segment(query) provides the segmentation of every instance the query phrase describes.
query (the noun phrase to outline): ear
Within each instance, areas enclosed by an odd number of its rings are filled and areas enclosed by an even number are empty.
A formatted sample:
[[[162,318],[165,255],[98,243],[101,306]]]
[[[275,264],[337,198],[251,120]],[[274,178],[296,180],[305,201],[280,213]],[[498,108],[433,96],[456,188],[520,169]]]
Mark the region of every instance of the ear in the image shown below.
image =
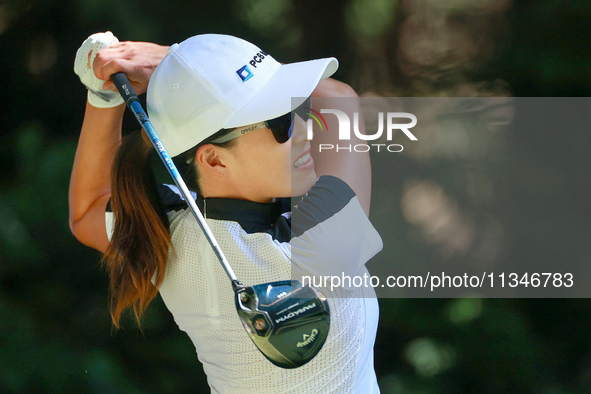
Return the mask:
[[[198,148],[195,154],[195,159],[200,172],[204,172],[223,177],[227,169],[224,158],[223,150],[216,146],[211,144],[206,144]]]

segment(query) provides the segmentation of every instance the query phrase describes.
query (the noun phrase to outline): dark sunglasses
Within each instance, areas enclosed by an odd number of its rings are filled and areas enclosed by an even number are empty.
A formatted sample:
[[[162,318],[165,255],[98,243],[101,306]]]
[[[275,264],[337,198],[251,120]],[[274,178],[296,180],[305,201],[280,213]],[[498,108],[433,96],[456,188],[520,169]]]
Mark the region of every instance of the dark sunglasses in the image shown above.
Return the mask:
[[[300,116],[306,122],[310,116],[310,98],[308,98],[299,107],[292,111],[276,118],[265,121],[249,126],[238,128],[223,136],[212,141],[214,143],[223,143],[255,130],[267,127],[272,131],[274,137],[279,144],[282,144],[288,141],[291,137],[293,131],[295,116],[296,115]]]

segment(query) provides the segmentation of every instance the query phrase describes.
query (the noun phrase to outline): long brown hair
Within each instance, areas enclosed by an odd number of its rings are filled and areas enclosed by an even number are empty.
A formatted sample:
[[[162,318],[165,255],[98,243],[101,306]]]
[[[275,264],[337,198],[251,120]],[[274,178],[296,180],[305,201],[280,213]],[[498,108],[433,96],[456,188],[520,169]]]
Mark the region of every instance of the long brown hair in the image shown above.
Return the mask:
[[[164,277],[168,257],[172,247],[168,216],[162,203],[155,176],[151,165],[153,148],[139,130],[124,137],[115,157],[112,169],[111,206],[115,219],[114,229],[111,240],[102,261],[110,276],[111,316],[115,327],[119,327],[122,312],[130,306],[137,323],[141,328],[141,318],[147,307],[156,295]],[[198,192],[198,177],[196,166],[189,163],[199,147],[232,130],[222,130],[195,147],[178,156],[173,160],[187,185],[190,189]],[[232,140],[217,146],[231,148],[236,140]]]

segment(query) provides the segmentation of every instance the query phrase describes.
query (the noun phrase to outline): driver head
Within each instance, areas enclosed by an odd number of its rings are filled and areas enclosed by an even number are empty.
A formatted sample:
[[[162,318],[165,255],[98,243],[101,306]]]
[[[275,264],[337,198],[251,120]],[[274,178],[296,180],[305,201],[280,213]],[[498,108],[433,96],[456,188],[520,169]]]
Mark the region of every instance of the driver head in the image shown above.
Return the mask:
[[[295,368],[303,365],[312,359],[321,349],[328,335],[330,320],[329,307],[325,297],[316,289],[309,287],[304,287],[297,281],[281,281],[243,288],[236,293],[236,304],[239,316],[250,337],[259,350],[274,364],[283,368]]]

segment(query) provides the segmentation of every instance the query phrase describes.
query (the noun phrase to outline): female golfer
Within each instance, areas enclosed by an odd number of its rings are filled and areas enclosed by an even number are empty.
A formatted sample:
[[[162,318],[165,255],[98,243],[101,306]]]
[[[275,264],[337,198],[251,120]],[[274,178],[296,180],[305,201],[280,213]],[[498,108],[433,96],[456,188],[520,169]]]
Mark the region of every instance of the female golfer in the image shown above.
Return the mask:
[[[199,35],[167,48],[152,43],[120,42],[110,32],[90,36],[78,51],[75,70],[90,91],[70,183],[70,222],[72,231],[79,241],[104,253],[104,262],[110,274],[113,322],[118,327],[121,313],[130,307],[138,320],[158,291],[179,327],[192,339],[214,393],[338,392],[379,393],[373,365],[373,350],[378,318],[377,302],[372,289],[356,287],[351,281],[334,288],[320,288],[329,298],[332,325],[326,343],[316,357],[302,367],[287,370],[273,365],[259,352],[246,333],[236,313],[233,292],[226,275],[197,224],[174,186],[156,184],[150,165],[151,146],[137,132],[121,138],[122,116],[125,108],[109,77],[116,72],[125,72],[138,95],[147,91],[148,113],[154,127],[196,199],[214,235],[242,283],[247,286],[292,278],[294,274],[326,278],[362,277],[367,271],[364,264],[382,248],[381,239],[367,218],[370,202],[371,172],[368,154],[334,147],[363,143],[355,139],[339,141],[337,116],[325,116],[322,128],[314,125],[314,138],[309,140],[307,113],[330,107],[351,116],[359,110],[358,97],[348,85],[327,78],[337,69],[336,59],[330,58],[282,65],[261,49],[239,38],[213,34]],[[293,207],[288,201],[291,196],[300,196]],[[312,108],[302,103],[311,96]]]

